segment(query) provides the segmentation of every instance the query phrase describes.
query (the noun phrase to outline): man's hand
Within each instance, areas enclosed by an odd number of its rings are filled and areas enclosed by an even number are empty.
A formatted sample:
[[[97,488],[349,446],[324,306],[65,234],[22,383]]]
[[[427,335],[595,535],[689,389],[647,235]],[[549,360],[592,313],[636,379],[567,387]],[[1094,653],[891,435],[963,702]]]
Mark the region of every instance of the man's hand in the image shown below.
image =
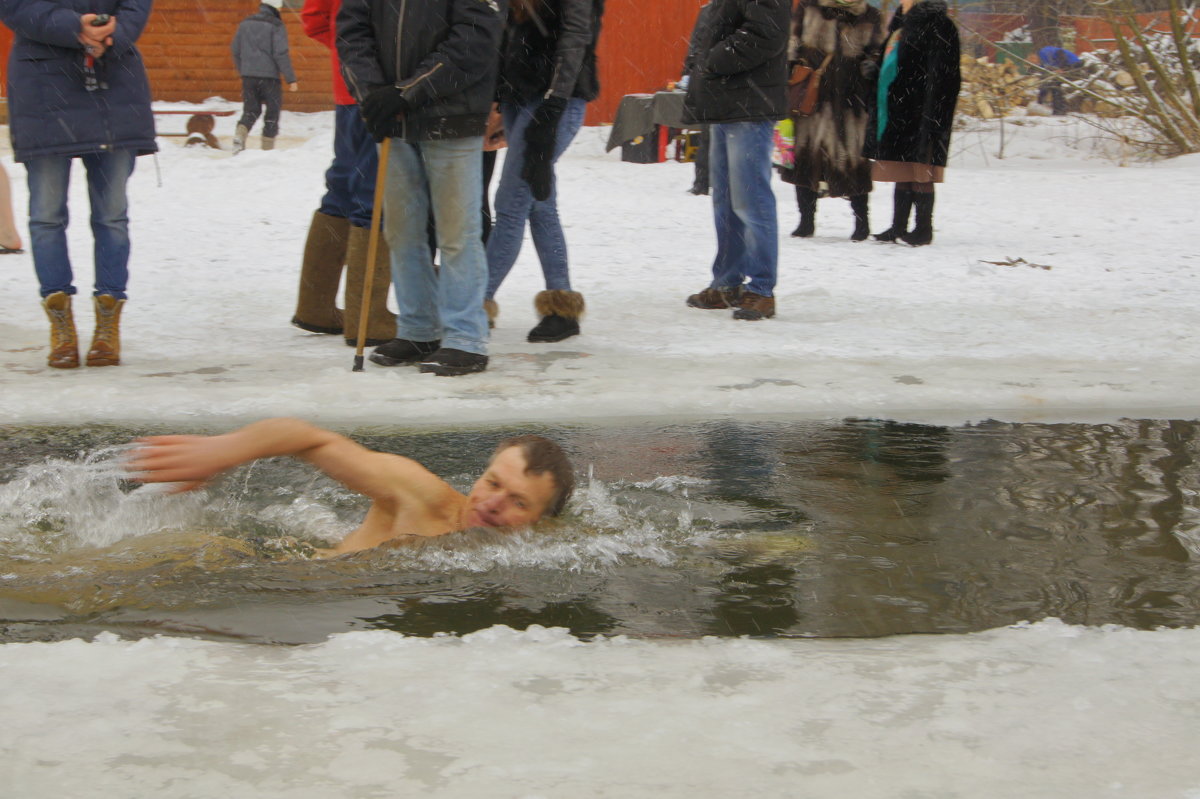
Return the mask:
[[[116,17],[112,15],[104,25],[97,26],[92,24],[98,15],[89,13],[81,15],[81,31],[78,38],[88,54],[94,57],[100,57],[114,43],[112,38],[116,28]]]
[[[397,118],[407,112],[409,106],[400,89],[394,86],[387,86],[370,92],[362,102],[360,110],[369,131],[377,143],[392,135]]]
[[[217,475],[241,462],[232,451],[230,436],[166,435],[137,439],[138,447],[125,464],[125,469],[133,474],[131,478],[144,483],[180,483],[171,493],[178,493],[197,489]]]
[[[298,91],[298,82],[293,82],[288,85],[289,91],[294,92]]]
[[[535,200],[542,201],[548,199],[552,190],[554,153],[556,145],[558,124],[567,105],[567,99],[558,97],[547,97],[534,111],[530,122],[525,131],[525,155],[521,176],[530,186]]]

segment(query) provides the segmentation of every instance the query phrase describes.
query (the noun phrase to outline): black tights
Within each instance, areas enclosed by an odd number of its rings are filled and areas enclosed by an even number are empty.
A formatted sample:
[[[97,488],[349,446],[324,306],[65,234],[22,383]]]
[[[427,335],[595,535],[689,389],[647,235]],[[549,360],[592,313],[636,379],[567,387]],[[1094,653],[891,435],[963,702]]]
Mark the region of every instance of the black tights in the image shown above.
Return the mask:
[[[934,193],[934,182],[898,182],[895,187],[900,190],[907,189],[916,193]]]

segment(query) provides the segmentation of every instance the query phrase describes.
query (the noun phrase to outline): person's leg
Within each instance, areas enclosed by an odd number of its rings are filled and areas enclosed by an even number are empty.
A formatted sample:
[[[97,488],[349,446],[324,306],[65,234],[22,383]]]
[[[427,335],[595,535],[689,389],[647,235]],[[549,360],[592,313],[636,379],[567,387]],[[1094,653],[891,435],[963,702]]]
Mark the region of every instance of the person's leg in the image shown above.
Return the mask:
[[[909,220],[913,203],[912,183],[908,182],[896,182],[894,191],[893,220],[890,228],[879,234],[875,234],[875,239],[881,241],[895,241],[907,234]]]
[[[347,146],[351,151],[352,166],[350,170],[348,191],[350,199],[349,216],[351,223],[356,226],[369,227],[371,221],[378,165],[378,146],[367,129],[356,106],[347,106],[348,112],[344,120],[343,132],[347,141]]]
[[[812,237],[815,232],[815,215],[819,193],[801,182],[796,182],[795,189],[800,220],[797,228],[791,233],[791,237]]]
[[[530,233],[542,267],[546,290],[570,290],[569,270],[566,243],[557,209],[556,179],[552,172],[550,193],[545,201],[533,201],[529,214]],[[586,101],[579,99],[571,99],[558,124],[553,162],[557,161],[569,146],[582,125],[586,108]]]
[[[264,80],[261,89],[262,95],[265,106],[264,125],[262,139],[262,149],[266,150],[273,149],[279,130],[279,122],[282,106],[282,87],[278,79]]]
[[[479,356],[470,363],[480,362],[479,371],[486,365],[488,326],[483,304],[488,277],[487,260],[482,241],[480,201],[482,190],[482,136],[421,142],[420,148],[427,176],[441,258],[437,282],[437,304],[442,330],[442,351],[451,350]],[[463,372],[432,370],[440,374],[458,374]]]
[[[261,113],[262,100],[260,96],[258,79],[242,76],[243,112],[238,124],[245,128],[247,132],[253,128]]]
[[[694,182],[690,192],[696,195],[707,195],[709,191],[709,132],[707,127],[702,127],[697,135],[698,141],[694,161]]]
[[[0,253],[21,251],[23,244],[20,234],[16,226],[12,205],[10,179],[2,164],[0,164]]]
[[[25,163],[29,196],[29,220],[30,246],[42,298],[61,292],[69,296],[76,294],[68,249],[66,231],[69,221],[67,198],[72,159],[65,157],[34,158]]]
[[[709,128],[710,138],[709,149],[709,178],[717,243],[717,250],[712,267],[712,278],[708,288],[687,298],[686,302],[689,306],[704,309],[723,309],[736,306],[740,299],[744,275],[738,271],[739,261],[735,258],[736,248],[733,241],[740,236],[739,222],[732,210],[727,137],[730,126],[722,124],[711,124]]]
[[[524,134],[532,115],[532,107],[502,104],[500,108],[503,117],[508,147],[494,201],[495,222],[488,240],[486,252],[488,269],[488,279],[485,293],[486,299],[492,299],[514,264],[522,247],[526,222],[534,201],[531,188],[521,177],[525,151]]]
[[[319,211],[324,215],[346,219],[350,217],[353,201],[352,186],[358,166],[357,157],[357,143],[354,138],[351,121],[360,116],[356,105],[337,105],[335,109],[335,120],[333,147],[333,158],[324,175],[326,190],[320,201]]]
[[[87,366],[112,366],[120,363],[120,315],[126,296],[130,247],[128,224],[127,182],[134,169],[136,157],[134,150],[122,149],[99,154],[84,155],[82,159],[86,168],[91,212],[91,227],[93,232],[96,276],[93,305],[95,309],[95,332],[87,357]]]
[[[426,343],[439,342],[442,338],[442,325],[438,304],[438,281],[428,243],[427,228],[430,211],[430,186],[421,152],[417,146],[400,139],[392,139],[386,173],[387,181],[384,190],[383,229],[390,252],[392,277],[398,311],[396,337],[403,340]]]
[[[854,241],[862,241],[869,237],[869,195],[864,193],[851,196],[849,200],[855,223],[854,229],[850,237]]]
[[[778,253],[778,227],[776,201],[771,182],[771,156],[773,125],[769,122],[741,122],[727,126],[726,143],[728,166],[729,204],[737,223],[734,228],[738,233],[731,244],[731,262],[736,263],[736,272],[747,277],[746,291],[761,298],[772,298],[776,282]]]
[[[913,246],[922,246],[931,244],[933,239],[932,216],[935,195],[933,182],[912,182],[912,202],[915,209],[915,223],[912,231],[901,236],[901,240]]]

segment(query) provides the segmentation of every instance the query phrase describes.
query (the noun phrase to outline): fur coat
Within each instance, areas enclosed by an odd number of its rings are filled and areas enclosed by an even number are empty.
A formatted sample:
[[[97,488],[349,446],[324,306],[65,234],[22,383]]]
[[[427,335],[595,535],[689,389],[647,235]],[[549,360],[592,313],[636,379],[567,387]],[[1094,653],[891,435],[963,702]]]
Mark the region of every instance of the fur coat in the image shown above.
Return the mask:
[[[864,1],[849,4],[828,0],[800,0],[793,12],[789,56],[789,69],[803,63],[817,70],[828,55],[832,57],[820,81],[817,107],[811,116],[795,119],[795,166],[781,174],[785,181],[816,190],[822,181],[828,183],[829,196],[853,196],[868,193],[871,188],[871,166],[863,151],[874,80],[863,75],[862,63],[866,60],[875,61],[882,50],[884,35],[881,12]]]
[[[898,72],[888,92],[886,126],[880,136],[877,130],[877,104],[872,110],[864,152],[868,157],[878,160],[946,166],[956,105],[961,84],[960,63],[960,43],[956,25],[950,18],[945,0],[921,0],[906,13],[898,11],[890,26],[889,45],[892,38],[899,36],[896,52]]]

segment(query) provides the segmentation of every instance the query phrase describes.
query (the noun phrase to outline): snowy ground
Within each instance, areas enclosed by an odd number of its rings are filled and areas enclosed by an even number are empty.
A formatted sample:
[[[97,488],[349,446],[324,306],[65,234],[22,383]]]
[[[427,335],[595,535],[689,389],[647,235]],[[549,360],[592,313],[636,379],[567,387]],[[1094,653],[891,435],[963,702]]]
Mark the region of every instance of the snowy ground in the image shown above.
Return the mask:
[[[938,191],[935,245],[921,248],[848,240],[851,218],[844,200],[823,200],[815,239],[788,238],[796,218],[789,186],[778,182],[781,248],[777,319],[755,324],[685,307],[684,297],[706,285],[715,245],[709,199],[689,195],[690,164],[631,165],[604,151],[606,128],[585,128],[559,166],[559,185],[575,286],[589,302],[583,335],[557,344],[531,345],[523,337],[536,320],[530,302],[542,283],[532,245],[527,245],[498,298],[502,312],[487,373],[454,380],[370,365],[365,373],[351,374],[353,350],[337,340],[290,328],[301,250],[331,151],[331,114],[285,114],[280,150],[239,154],[182,148],[180,139],[163,139],[158,159],[142,158],[132,181],[133,252],[121,368],[58,372],[45,367],[47,329],[27,255],[3,257],[0,285],[11,301],[0,326],[0,422],[246,419],[287,413],[330,423],[477,423],[613,416],[703,416],[762,413],[838,418],[850,415],[951,422],[990,417],[1012,420],[1194,415],[1200,310],[1195,300],[1200,257],[1192,245],[1200,156],[1126,168],[1097,154],[1091,127],[1077,120],[1036,119],[1028,126],[1005,125],[1004,160],[995,127],[957,135],[949,181]],[[82,177],[75,179],[71,239],[83,298],[92,279]],[[890,186],[874,194],[873,226],[878,231],[890,222]],[[7,160],[18,209],[26,202],[23,169]],[[1012,258],[1051,268],[987,264]],[[222,118],[217,129],[227,142],[233,118]],[[90,326],[90,308],[83,306],[81,328]]]
[[[777,319],[755,324],[684,307],[684,296],[706,285],[714,243],[708,200],[689,196],[690,165],[630,165],[603,151],[605,130],[586,128],[559,167],[560,191],[576,286],[590,303],[582,336],[549,346],[525,343],[540,275],[529,246],[499,296],[502,312],[487,373],[452,379],[373,367],[353,375],[350,347],[290,328],[300,252],[331,150],[331,114],[285,115],[280,150],[239,155],[184,149],[168,138],[157,161],[142,159],[131,186],[134,251],[122,367],[61,372],[45,368],[46,330],[28,255],[0,258],[0,287],[10,299],[0,325],[0,423],[159,422],[218,426],[279,413],[348,426],[727,415],[874,416],[953,423],[982,418],[1085,420],[1135,416],[1195,418],[1198,350],[1195,226],[1200,157],[1124,167],[1101,156],[1087,124],[1057,118],[1005,129],[1004,160],[996,127],[958,134],[949,182],[938,192],[935,245],[923,248],[847,241],[851,217],[844,201],[822,201],[816,239],[789,239],[795,213],[788,186],[778,184],[782,252]],[[1048,622],[966,636],[904,637],[875,641],[576,641],[560,631],[491,629],[465,638],[408,639],[389,633],[352,634],[293,649],[162,639],[0,645],[0,785],[22,797],[591,797],[1061,797],[1200,798],[1200,777],[1188,765],[1200,698],[1195,688],[1200,632],[1077,628]],[[85,297],[90,275],[82,180],[77,180],[71,238]],[[887,227],[891,204],[886,190],[875,195],[874,228]],[[19,209],[25,202],[24,171],[5,155]],[[1040,266],[987,264],[1016,258]]]

